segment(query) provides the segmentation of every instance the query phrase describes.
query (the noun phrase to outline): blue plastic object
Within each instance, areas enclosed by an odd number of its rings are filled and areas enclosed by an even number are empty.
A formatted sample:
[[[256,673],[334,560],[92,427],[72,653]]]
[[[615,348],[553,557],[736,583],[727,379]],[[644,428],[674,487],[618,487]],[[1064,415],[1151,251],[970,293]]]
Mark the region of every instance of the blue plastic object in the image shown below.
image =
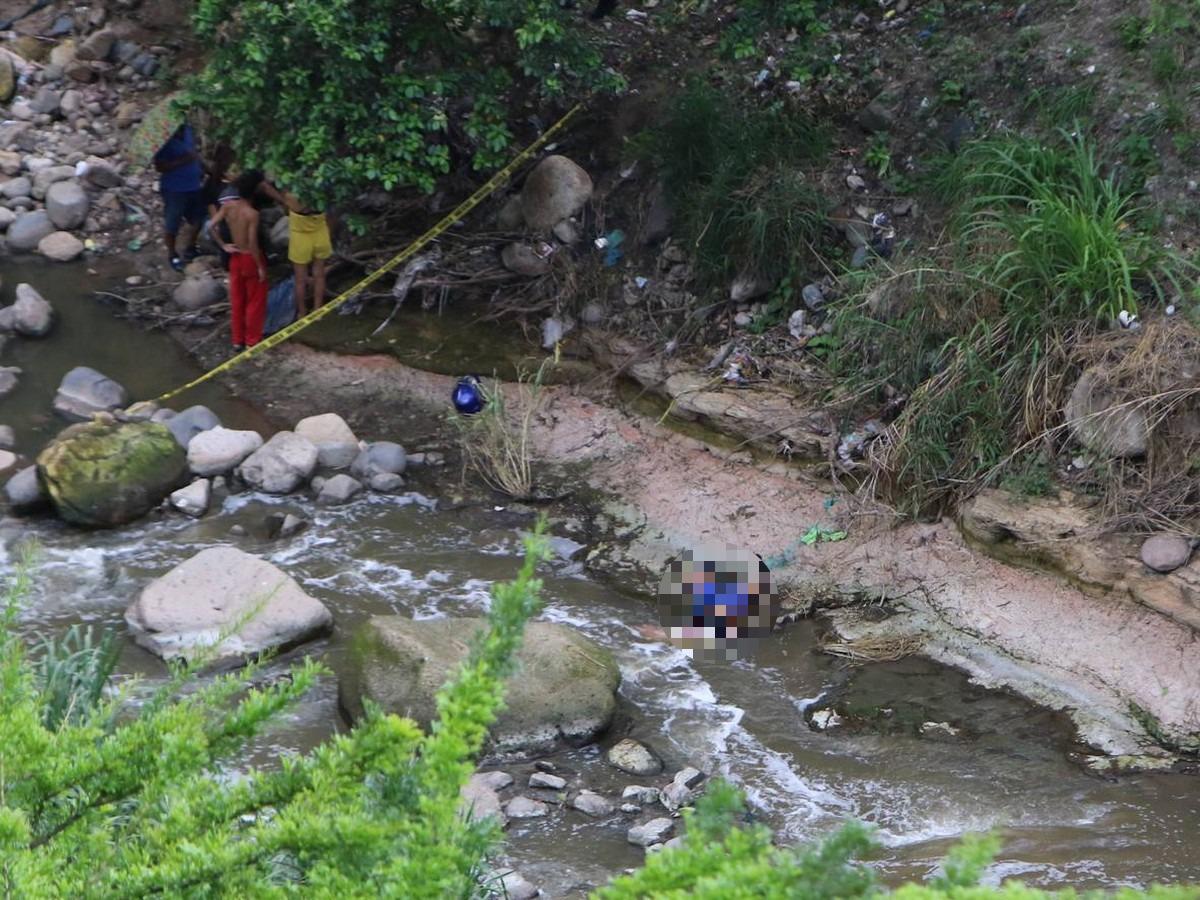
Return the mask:
[[[457,412],[463,415],[473,415],[479,413],[483,408],[485,400],[482,385],[479,378],[473,374],[460,378],[452,393],[452,401]]]

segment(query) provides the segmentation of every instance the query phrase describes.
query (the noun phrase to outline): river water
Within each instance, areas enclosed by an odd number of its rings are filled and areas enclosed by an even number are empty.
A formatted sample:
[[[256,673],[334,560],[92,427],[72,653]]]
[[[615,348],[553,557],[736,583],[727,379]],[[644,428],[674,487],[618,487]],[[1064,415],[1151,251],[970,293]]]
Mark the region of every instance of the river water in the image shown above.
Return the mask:
[[[817,838],[850,817],[874,824],[882,846],[875,860],[889,881],[928,875],[955,839],[966,831],[1000,829],[1005,847],[987,878],[1019,877],[1033,884],[1091,887],[1200,879],[1200,781],[1180,775],[1143,775],[1108,782],[1087,774],[1068,759],[1073,739],[1062,719],[1009,696],[981,690],[959,673],[918,659],[851,669],[818,652],[811,623],[793,624],[760,648],[753,659],[730,664],[694,663],[669,647],[640,639],[635,627],[651,617],[651,599],[641,585],[595,580],[564,559],[547,579],[544,618],[570,624],[614,651],[624,673],[617,732],[643,739],[676,768],[690,763],[741,782],[756,812],[788,842]],[[230,496],[203,520],[153,516],[120,530],[81,533],[50,519],[0,519],[0,560],[7,566],[18,541],[32,537],[42,546],[36,593],[21,626],[31,635],[57,632],[78,621],[125,629],[121,613],[147,582],[205,547],[227,542],[277,563],[332,610],[337,624],[333,636],[303,649],[324,658],[336,674],[342,663],[348,633],[367,615],[392,612],[419,617],[474,614],[487,610],[489,585],[515,572],[522,518],[502,506],[441,511],[436,503],[444,475],[417,477],[413,494],[397,497],[374,496],[339,510],[320,509],[303,497]],[[9,263],[0,269],[7,303],[18,280],[35,284],[60,312],[58,327],[46,341],[13,342],[2,352],[2,362],[26,370],[15,393],[0,401],[0,420],[17,428],[19,450],[32,455],[62,426],[49,411],[55,385],[72,365],[89,364],[124,383],[139,400],[188,379],[195,369],[171,339],[121,321],[88,294],[98,280],[80,268]],[[567,809],[540,820],[515,821],[508,830],[508,859],[550,896],[573,896],[640,862],[643,854],[623,841],[628,820],[596,821]],[[269,765],[281,753],[309,748],[340,726],[332,677],[251,749],[246,762]],[[616,796],[631,779],[606,767],[597,746],[556,756],[555,763],[596,790]],[[272,430],[266,417],[210,384],[184,400],[209,405],[230,426]],[[872,719],[873,727],[815,732],[804,721],[807,707],[832,703]],[[300,512],[313,524],[290,542],[269,541],[263,533],[262,518],[277,509]],[[126,640],[119,671],[153,683],[165,673],[157,661]],[[964,729],[966,739],[943,742],[920,736],[919,724],[946,721]]]

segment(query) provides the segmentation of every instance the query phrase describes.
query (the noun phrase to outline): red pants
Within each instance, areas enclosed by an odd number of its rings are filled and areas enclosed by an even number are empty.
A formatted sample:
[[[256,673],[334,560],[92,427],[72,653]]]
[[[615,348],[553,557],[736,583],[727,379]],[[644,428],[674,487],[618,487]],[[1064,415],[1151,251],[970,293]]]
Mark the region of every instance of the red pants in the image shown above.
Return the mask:
[[[268,282],[259,279],[257,262],[250,253],[235,253],[230,260],[231,335],[233,345],[253,346],[261,341],[267,308]]]

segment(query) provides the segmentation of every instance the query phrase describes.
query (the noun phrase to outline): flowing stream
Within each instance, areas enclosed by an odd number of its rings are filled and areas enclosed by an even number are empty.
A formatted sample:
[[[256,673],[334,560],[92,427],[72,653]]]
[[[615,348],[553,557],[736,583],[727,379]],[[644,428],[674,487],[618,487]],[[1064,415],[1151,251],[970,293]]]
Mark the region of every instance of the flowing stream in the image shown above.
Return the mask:
[[[759,816],[790,842],[820,836],[851,816],[875,825],[882,845],[876,861],[889,881],[930,874],[955,838],[967,831],[1000,828],[1006,844],[988,879],[1019,877],[1033,884],[1089,887],[1200,879],[1200,782],[1180,775],[1141,775],[1110,782],[1088,775],[1067,758],[1073,739],[1062,719],[1012,697],[980,690],[959,673],[918,659],[851,669],[816,651],[812,624],[799,622],[764,644],[750,661],[696,664],[665,645],[644,641],[634,628],[651,617],[650,598],[635,585],[596,581],[564,559],[547,580],[545,618],[574,626],[614,651],[623,670],[622,705],[615,731],[645,740],[676,769],[690,763],[741,782]],[[374,496],[336,510],[318,508],[306,497],[229,496],[203,520],[157,515],[118,530],[84,533],[49,519],[0,519],[0,565],[8,566],[18,540],[32,536],[42,547],[35,595],[21,625],[31,635],[57,633],[77,621],[124,629],[123,610],[147,582],[207,546],[229,542],[278,564],[332,610],[337,626],[332,637],[304,648],[339,670],[349,634],[362,618],[382,612],[424,617],[481,613],[489,603],[489,585],[514,573],[520,548],[518,523],[505,508],[439,511],[437,476],[403,497]],[[1,353],[3,363],[25,369],[16,392],[0,401],[0,421],[16,428],[19,451],[33,455],[62,425],[50,411],[55,386],[70,367],[89,364],[126,385],[136,399],[147,398],[190,377],[196,369],[171,339],[121,321],[89,295],[98,279],[75,267],[6,262],[2,269],[6,304],[17,281],[30,281],[60,313],[57,329],[45,341],[12,341]],[[642,861],[642,852],[624,842],[628,819],[592,820],[570,809],[543,819],[512,822],[507,853],[515,866],[552,896],[573,896]],[[247,762],[269,765],[280,753],[311,747],[341,726],[332,677],[251,749]],[[555,764],[610,797],[635,780],[606,766],[599,746],[560,754]],[[272,430],[266,416],[208,384],[183,400],[208,405],[230,426]],[[816,732],[804,720],[805,708],[831,698],[877,723],[877,727]],[[312,520],[308,529],[289,541],[268,541],[261,531],[265,513],[293,510]],[[119,670],[154,682],[165,674],[159,662],[126,640]],[[940,742],[919,734],[925,721],[949,722],[964,729],[966,739]]]

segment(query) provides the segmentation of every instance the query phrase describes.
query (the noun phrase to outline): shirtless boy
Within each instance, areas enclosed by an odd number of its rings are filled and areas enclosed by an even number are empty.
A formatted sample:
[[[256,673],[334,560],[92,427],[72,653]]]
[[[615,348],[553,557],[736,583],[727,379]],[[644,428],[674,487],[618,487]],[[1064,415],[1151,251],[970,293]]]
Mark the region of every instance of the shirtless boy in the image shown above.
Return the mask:
[[[258,235],[259,215],[252,202],[264,178],[263,173],[258,171],[246,171],[235,182],[238,194],[237,199],[222,206],[212,220],[212,234],[220,234],[216,227],[223,221],[228,222],[233,243],[221,245],[230,255],[230,267],[231,337],[234,351],[239,352],[260,342],[266,316],[268,288],[265,257],[259,245]]]

